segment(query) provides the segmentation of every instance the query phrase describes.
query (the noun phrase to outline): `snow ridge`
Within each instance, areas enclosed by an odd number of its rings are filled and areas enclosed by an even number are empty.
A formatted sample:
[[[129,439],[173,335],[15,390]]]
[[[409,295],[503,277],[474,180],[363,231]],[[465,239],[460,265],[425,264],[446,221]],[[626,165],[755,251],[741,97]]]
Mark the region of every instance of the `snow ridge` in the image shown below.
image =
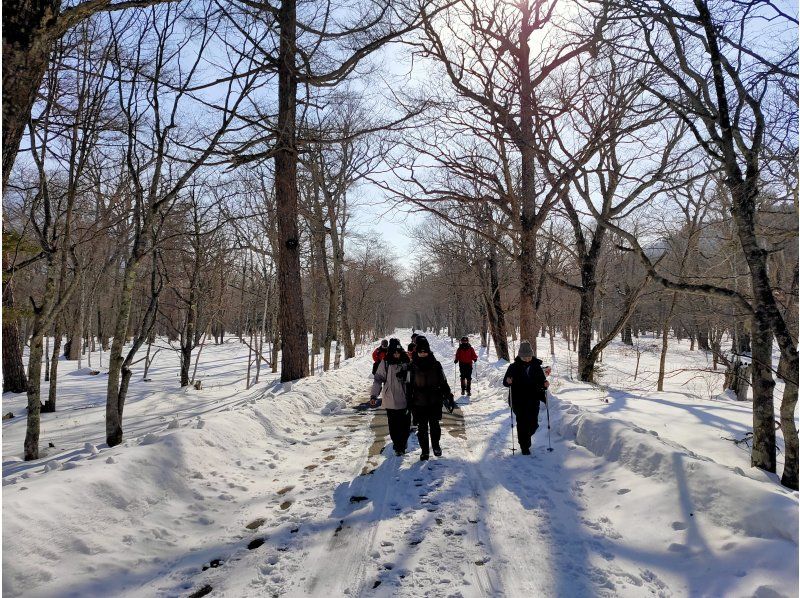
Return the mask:
[[[659,438],[657,433],[595,413],[584,412],[577,406],[566,400],[556,398],[551,404],[559,413],[557,428],[561,435],[588,449],[597,456],[620,463],[640,475],[666,481],[678,480],[681,490],[696,508],[701,509],[717,524],[751,537],[784,539],[796,544],[798,540],[798,504],[792,493],[772,484],[767,484],[746,477],[741,470],[736,471],[698,455],[679,445]]]

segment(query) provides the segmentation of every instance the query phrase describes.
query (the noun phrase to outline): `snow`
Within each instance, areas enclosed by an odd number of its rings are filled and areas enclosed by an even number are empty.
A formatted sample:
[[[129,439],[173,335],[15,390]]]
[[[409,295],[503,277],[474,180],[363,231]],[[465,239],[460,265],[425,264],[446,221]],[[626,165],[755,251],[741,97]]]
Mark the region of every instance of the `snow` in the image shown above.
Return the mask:
[[[543,408],[531,458],[511,454],[511,427],[501,379],[507,364],[482,351],[472,397],[458,398],[459,408],[443,417],[442,458],[420,463],[415,436],[405,457],[394,457],[383,410],[359,412],[352,408],[369,398],[370,353],[343,362],[342,369],[283,385],[268,371],[256,387],[244,388],[247,348],[232,340],[222,346],[206,345],[198,367],[204,390],[182,390],[177,387],[177,356],[160,351],[145,383],[135,375],[124,416],[125,442],[111,449],[104,444],[104,375],[76,375],[73,362],[60,362],[59,412],[43,415],[42,460],[25,464],[20,458],[25,429],[23,395],[3,395],[3,409],[19,416],[3,422],[3,596],[186,596],[210,586],[215,596],[582,596],[796,596],[798,592],[798,495],[779,486],[776,476],[750,468],[746,447],[732,443],[752,428],[749,404],[711,398],[721,394],[720,373],[711,372],[703,355],[677,342],[670,358],[666,393],[653,391],[658,354],[642,353],[637,381],[632,382],[635,357],[628,346],[607,348],[601,387],[570,381],[571,353],[558,341],[549,400],[553,452],[547,452],[547,415]],[[434,352],[449,370],[450,341],[429,336]]]

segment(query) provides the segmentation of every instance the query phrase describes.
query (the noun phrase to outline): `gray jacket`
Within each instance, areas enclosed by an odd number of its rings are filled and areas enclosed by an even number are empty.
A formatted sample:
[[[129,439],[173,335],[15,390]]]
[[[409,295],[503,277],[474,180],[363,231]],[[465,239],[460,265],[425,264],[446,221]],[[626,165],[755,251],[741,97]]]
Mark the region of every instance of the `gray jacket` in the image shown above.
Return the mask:
[[[405,393],[405,377],[401,380],[396,374],[407,369],[407,364],[399,364],[395,363],[389,364],[384,360],[380,364],[374,376],[374,380],[371,392],[371,396],[378,396],[383,391],[382,400],[382,407],[389,409],[403,409],[407,408],[407,403]]]

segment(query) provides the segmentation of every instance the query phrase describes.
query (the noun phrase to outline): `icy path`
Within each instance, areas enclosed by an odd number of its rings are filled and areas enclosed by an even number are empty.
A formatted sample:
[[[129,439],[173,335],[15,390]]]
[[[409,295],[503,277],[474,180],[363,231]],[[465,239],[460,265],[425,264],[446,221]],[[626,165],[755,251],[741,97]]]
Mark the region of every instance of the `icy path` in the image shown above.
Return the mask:
[[[748,479],[639,428],[589,413],[556,396],[550,400],[553,452],[547,452],[546,416],[542,410],[532,456],[511,455],[509,414],[500,380],[505,367],[481,363],[471,399],[461,397],[459,409],[443,419],[442,458],[420,463],[415,435],[404,458],[393,455],[383,410],[355,411],[369,395],[369,356],[348,361],[340,370],[294,384],[262,386],[233,394],[222,386],[192,408],[189,394],[179,419],[151,426],[119,447],[80,446],[43,464],[4,463],[4,595],[65,596],[488,596],[794,596],[797,592],[796,497],[769,483]],[[432,348],[448,369],[449,343],[433,339]],[[211,413],[207,407],[217,392],[222,400]],[[33,514],[28,502],[34,495],[42,507]],[[715,477],[696,479],[705,466]],[[141,412],[152,409],[143,398]]]

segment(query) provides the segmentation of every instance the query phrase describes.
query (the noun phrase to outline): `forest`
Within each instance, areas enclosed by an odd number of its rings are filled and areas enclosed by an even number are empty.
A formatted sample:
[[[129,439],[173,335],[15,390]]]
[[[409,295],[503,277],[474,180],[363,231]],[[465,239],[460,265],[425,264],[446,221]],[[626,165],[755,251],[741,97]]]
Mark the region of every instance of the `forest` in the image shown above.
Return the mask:
[[[674,340],[690,339],[692,349],[709,354],[736,399],[753,403],[752,467],[776,472],[776,428],[786,441],[782,485],[798,488],[798,438],[795,420],[798,373],[797,7],[775,1],[644,0],[404,1],[122,0],[9,2],[3,34],[3,391],[27,394],[25,460],[39,459],[39,423],[59,408],[59,370],[65,360],[107,369],[105,435],[109,447],[123,441],[125,399],[132,385],[147,384],[147,367],[160,350],[180,357],[174,379],[182,387],[193,385],[202,348],[234,338],[248,348],[247,386],[268,370],[288,382],[337,367],[361,346],[404,326],[455,336],[474,333],[506,360],[524,338],[546,354],[557,337],[572,345],[580,381],[600,383],[604,349],[617,337],[633,348],[644,333],[661,339],[658,390],[663,390],[666,357]],[[411,254],[399,255],[390,236],[353,223],[370,205],[410,215]]]

